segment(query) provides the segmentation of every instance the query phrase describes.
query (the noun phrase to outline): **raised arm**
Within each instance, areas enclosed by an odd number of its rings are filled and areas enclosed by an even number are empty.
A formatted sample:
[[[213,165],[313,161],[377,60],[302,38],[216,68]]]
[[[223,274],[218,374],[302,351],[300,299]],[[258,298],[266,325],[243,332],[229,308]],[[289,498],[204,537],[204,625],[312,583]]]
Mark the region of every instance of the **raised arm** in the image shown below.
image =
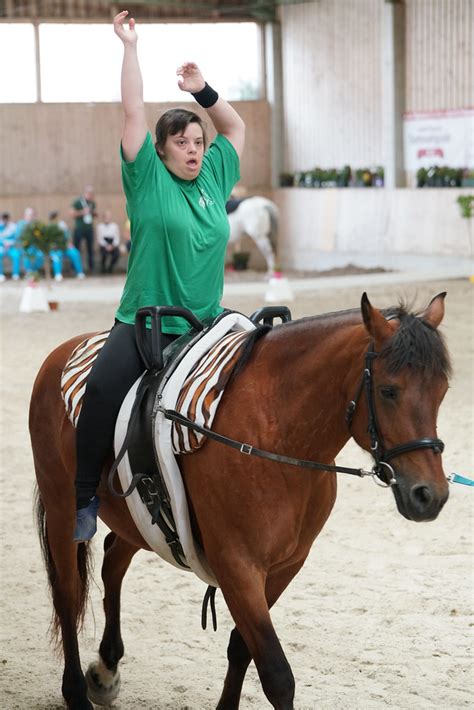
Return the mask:
[[[240,158],[243,151],[245,139],[245,125],[238,113],[234,110],[232,106],[223,99],[220,96],[213,105],[205,108],[217,132],[223,135],[231,142]],[[177,73],[180,77],[178,83],[181,90],[194,94],[201,92],[206,85],[206,83],[196,63],[188,62],[178,68]]]
[[[124,26],[127,19],[128,11],[123,11],[114,17],[114,31],[122,41],[124,46],[121,81],[121,87],[122,105],[124,113],[124,125],[122,135],[122,150],[126,161],[133,161],[144,142],[148,128],[146,121],[143,97],[143,83],[137,55],[137,35],[135,31],[135,21],[132,17],[128,20],[129,30]]]

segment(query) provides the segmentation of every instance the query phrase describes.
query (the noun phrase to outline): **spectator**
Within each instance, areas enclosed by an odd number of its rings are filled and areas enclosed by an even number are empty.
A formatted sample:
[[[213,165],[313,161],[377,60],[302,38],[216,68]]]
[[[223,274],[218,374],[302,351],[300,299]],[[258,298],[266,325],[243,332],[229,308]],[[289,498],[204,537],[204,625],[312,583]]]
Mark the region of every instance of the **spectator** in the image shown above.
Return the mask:
[[[4,257],[8,257],[11,261],[12,269],[12,279],[17,281],[20,277],[20,263],[22,250],[18,243],[18,225],[11,220],[9,212],[1,214],[0,229],[0,282],[5,281],[5,276],[3,270],[3,261]]]
[[[49,223],[57,225],[65,234],[67,241],[65,250],[59,249],[51,250],[50,255],[54,277],[58,281],[62,281],[63,277],[62,272],[64,257],[69,258],[77,279],[83,279],[85,276],[83,269],[81,256],[79,250],[73,245],[68,227],[65,221],[59,218],[59,211],[53,211],[49,213]]]
[[[104,218],[103,222],[99,223],[97,227],[97,240],[99,245],[101,256],[101,273],[112,273],[114,266],[118,260],[120,255],[119,247],[120,243],[120,233],[118,224],[112,221],[111,211],[107,210],[104,213]]]
[[[73,239],[75,248],[81,253],[81,243],[84,239],[86,243],[89,273],[94,271],[94,264],[93,239],[94,235],[93,220],[96,215],[96,204],[94,200],[94,196],[93,187],[89,185],[84,188],[83,194],[72,203],[72,208],[71,213],[75,220],[74,235]]]
[[[31,246],[23,250],[23,263],[26,274],[27,275],[37,271],[42,267],[44,260],[44,256],[40,249],[34,246]],[[21,236],[26,226],[27,226],[37,218],[36,211],[33,207],[27,207],[25,210],[23,219],[19,220],[17,224],[18,230],[18,240],[21,241]]]

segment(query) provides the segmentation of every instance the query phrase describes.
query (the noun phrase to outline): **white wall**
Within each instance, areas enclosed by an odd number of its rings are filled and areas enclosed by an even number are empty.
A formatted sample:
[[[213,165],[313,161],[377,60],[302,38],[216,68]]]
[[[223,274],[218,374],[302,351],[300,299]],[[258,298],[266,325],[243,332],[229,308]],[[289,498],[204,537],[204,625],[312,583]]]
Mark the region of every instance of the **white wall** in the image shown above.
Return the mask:
[[[350,264],[367,267],[402,268],[430,268],[434,263],[447,265],[468,264],[473,255],[474,221],[462,218],[456,199],[460,194],[470,194],[470,190],[442,189],[397,189],[393,190],[369,188],[351,189],[315,189],[292,188],[276,190],[272,196],[282,212],[279,234],[279,260],[284,267],[305,270],[321,270]]]

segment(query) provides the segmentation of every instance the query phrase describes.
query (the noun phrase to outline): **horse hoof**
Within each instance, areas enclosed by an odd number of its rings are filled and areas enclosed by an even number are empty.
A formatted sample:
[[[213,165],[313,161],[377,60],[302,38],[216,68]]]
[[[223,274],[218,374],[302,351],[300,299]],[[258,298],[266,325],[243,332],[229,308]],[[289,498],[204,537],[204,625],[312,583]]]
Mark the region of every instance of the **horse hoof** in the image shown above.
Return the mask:
[[[88,688],[88,698],[95,704],[101,706],[109,706],[119,695],[121,684],[119,671],[113,672],[108,670],[102,661],[100,660],[90,664],[85,675]]]

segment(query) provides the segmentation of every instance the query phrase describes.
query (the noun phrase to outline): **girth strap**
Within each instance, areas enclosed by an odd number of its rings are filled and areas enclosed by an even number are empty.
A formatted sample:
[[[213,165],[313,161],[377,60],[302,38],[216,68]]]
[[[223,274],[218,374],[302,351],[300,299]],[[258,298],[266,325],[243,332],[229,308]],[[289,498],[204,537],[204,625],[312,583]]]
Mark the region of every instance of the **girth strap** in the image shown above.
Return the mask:
[[[158,525],[170,549],[175,560],[181,567],[189,569],[177,532],[170,503],[165,484],[161,476],[158,465],[156,465],[156,472],[152,474],[140,472],[134,474],[127,490],[122,493],[115,488],[113,480],[122,459],[129,448],[134,428],[139,416],[141,404],[150,388],[146,375],[139,384],[134,402],[131,411],[125,437],[120,450],[117,455],[108,475],[108,487],[113,496],[126,498],[137,488],[142,501],[150,512],[152,523]]]
[[[201,625],[203,630],[206,630],[207,626],[207,616],[208,606],[210,603],[212,621],[213,625],[213,630],[216,631],[217,629],[217,620],[215,604],[216,587],[209,585],[205,593],[202,604],[201,619]]]

